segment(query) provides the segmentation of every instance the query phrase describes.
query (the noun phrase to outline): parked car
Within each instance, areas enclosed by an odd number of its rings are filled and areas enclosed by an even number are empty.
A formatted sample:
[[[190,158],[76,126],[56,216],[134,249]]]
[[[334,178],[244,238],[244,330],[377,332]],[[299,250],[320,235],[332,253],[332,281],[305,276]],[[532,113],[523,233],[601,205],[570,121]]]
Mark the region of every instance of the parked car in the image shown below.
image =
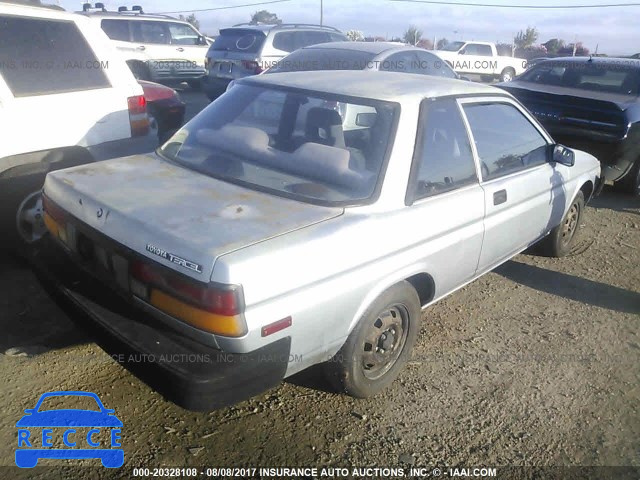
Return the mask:
[[[159,84],[140,80],[139,82],[143,89],[147,104],[147,108],[151,130],[156,133],[160,143],[163,143],[183,125],[186,107],[185,103],[181,99],[178,93],[172,88]]]
[[[600,58],[578,57],[568,57],[544,61],[533,67],[512,83],[498,85],[518,98],[538,119],[558,142],[590,152],[603,163],[603,178],[608,181],[614,181],[619,188],[629,193],[640,194],[640,61],[626,58],[604,57]]]
[[[565,256],[575,244],[584,208],[598,181],[600,166],[594,156],[557,145],[528,111],[505,91],[475,83],[424,75],[355,71],[319,71],[261,75],[243,79],[199,114],[153,154],[49,173],[44,187],[46,222],[55,240],[73,262],[62,260],[62,268],[46,267],[64,293],[127,351],[145,352],[157,360],[140,376],[183,406],[206,410],[243,400],[312,365],[325,362],[329,377],[339,390],[360,398],[378,393],[395,378],[406,361],[419,330],[421,310],[541,240],[550,255]],[[345,126],[336,104],[359,110],[354,125]],[[69,275],[74,263],[91,273]],[[311,104],[300,121],[300,107]],[[130,368],[140,372],[143,366],[131,363]]]
[[[471,42],[455,41],[448,44],[443,48],[433,52],[449,64],[458,74],[477,74],[488,79],[498,79],[503,82],[508,82],[525,71],[527,63],[526,59],[499,55],[495,44],[488,42]]]
[[[315,44],[342,41],[348,40],[346,36],[334,27],[306,24],[257,25],[245,23],[235,25],[230,28],[221,29],[219,35],[209,49],[207,53],[205,62],[207,73],[203,80],[203,88],[209,99],[213,100],[223,93],[231,81],[260,73],[274,65],[289,53],[300,48]]]
[[[90,4],[85,4],[81,13],[103,29],[121,53],[137,79],[158,82],[172,83],[186,81],[194,88],[199,88],[201,79],[205,72],[204,60],[209,44],[205,36],[187,22],[167,15],[147,14],[138,6],[129,11],[123,6],[116,12],[108,12],[102,3],[97,3],[93,9]]]
[[[407,46],[389,42],[359,42],[345,41],[310,46],[299,49],[288,55],[271,67],[264,73],[275,73],[295,71],[338,70],[372,70],[391,71],[440,76],[450,78],[459,78],[458,74],[437,56],[419,47]]]
[[[122,60],[116,54],[103,32],[81,16],[47,8],[0,3],[0,128],[3,140],[0,144],[0,223],[4,232],[3,245],[22,247],[37,242],[46,231],[43,221],[40,192],[46,173],[53,170],[143,151],[148,139],[149,126],[143,90]]]

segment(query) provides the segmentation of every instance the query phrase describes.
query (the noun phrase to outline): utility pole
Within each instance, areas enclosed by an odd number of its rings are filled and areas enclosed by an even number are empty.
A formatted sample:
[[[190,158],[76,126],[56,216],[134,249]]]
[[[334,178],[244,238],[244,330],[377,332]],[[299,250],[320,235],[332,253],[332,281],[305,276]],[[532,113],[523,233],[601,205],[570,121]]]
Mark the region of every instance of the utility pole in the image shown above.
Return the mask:
[[[323,24],[323,0],[320,0],[320,26],[324,25]]]

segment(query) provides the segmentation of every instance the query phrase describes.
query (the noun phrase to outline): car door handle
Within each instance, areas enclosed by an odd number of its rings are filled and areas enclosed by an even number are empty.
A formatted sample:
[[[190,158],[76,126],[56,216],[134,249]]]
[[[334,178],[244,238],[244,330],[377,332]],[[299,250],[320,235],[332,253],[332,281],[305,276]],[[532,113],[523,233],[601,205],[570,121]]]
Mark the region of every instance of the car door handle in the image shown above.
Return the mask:
[[[176,51],[183,52],[184,50],[184,48],[180,47],[176,49],[178,50]]]
[[[137,49],[138,50],[144,51],[146,48],[145,46],[138,46]]]
[[[499,205],[506,202],[507,200],[507,194],[506,190],[502,189],[504,190],[500,190],[493,193],[493,201],[494,205]]]

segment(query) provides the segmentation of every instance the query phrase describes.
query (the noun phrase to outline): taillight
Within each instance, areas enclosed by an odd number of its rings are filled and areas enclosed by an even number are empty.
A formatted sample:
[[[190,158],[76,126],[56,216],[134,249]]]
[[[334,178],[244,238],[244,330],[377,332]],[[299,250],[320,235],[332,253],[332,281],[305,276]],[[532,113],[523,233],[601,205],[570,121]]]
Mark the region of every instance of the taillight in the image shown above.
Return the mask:
[[[263,69],[262,69],[261,65],[256,61],[244,60],[242,62],[243,67],[248,70],[252,71],[253,73],[257,74],[261,73]]]
[[[149,120],[147,116],[147,101],[143,94],[127,98],[131,131],[132,137],[148,135],[150,129]]]
[[[68,215],[67,212],[60,207],[54,202],[45,194],[42,195],[43,207],[44,212],[51,216],[55,221],[62,222],[66,221]]]
[[[141,261],[137,260],[131,263],[130,269],[132,293],[142,298],[157,308],[199,328],[214,333],[230,336],[243,336],[246,332],[246,325],[242,314],[244,309],[242,290],[240,286],[197,282],[187,277],[162,269]]]
[[[48,230],[54,238],[57,238],[67,244],[67,229],[66,224],[68,215],[66,211],[53,202],[50,198],[43,194],[42,196],[44,215],[44,223]]]

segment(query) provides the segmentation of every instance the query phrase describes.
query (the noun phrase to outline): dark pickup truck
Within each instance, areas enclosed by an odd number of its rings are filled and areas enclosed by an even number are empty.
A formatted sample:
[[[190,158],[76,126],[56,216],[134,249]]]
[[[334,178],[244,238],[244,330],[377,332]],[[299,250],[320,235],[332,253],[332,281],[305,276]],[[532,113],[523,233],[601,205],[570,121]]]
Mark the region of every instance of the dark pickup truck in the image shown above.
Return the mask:
[[[616,186],[629,193],[640,195],[640,60],[617,58],[568,57],[541,61],[511,82],[497,85],[515,96],[531,111],[557,141],[566,145],[589,152],[601,161],[604,179],[615,182]]]

